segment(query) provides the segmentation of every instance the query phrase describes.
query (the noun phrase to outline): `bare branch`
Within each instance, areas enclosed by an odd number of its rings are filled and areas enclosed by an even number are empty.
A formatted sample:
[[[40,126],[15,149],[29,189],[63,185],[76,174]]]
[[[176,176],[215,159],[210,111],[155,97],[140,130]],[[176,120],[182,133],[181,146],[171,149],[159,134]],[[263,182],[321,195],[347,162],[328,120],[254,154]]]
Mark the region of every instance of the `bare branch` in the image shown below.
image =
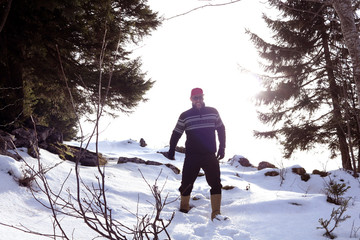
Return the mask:
[[[12,228],[26,233],[40,236],[47,237],[52,239],[57,238],[55,237],[61,238],[62,236],[54,234],[45,234],[34,231],[29,229],[22,225],[20,226],[16,226],[7,224],[0,222],[0,225]]]
[[[228,2],[224,3],[212,4],[211,3],[194,8],[186,12],[179,14],[176,15],[168,18],[163,19],[165,20],[169,20],[182,16],[186,15],[194,11],[195,11],[208,7],[216,7],[228,5],[236,3],[242,1],[240,0],[235,0],[233,1]]]
[[[0,23],[0,33],[1,33],[5,25],[8,15],[10,11],[12,0],[8,0],[7,3],[7,4],[4,11],[3,16]]]

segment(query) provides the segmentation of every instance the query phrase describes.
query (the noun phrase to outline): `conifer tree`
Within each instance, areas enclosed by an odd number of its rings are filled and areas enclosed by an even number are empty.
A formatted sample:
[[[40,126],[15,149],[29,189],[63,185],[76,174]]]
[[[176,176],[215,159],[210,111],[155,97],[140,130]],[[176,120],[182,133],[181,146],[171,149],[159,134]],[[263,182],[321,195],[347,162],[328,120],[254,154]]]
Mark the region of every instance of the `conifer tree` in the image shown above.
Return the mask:
[[[101,97],[105,95],[107,82],[111,77],[112,83],[107,96],[106,105],[108,110],[129,111],[141,101],[145,101],[144,94],[153,86],[153,81],[147,78],[141,70],[141,58],[130,59],[131,51],[128,46],[136,44],[158,27],[160,23],[159,16],[149,8],[146,0],[106,0],[102,1],[82,0],[52,0],[48,1],[36,0],[13,1],[0,35],[0,125],[4,128],[9,127],[13,123],[23,120],[31,114],[42,124],[57,128],[64,133],[65,138],[73,137],[76,129],[74,112],[64,80],[65,74],[74,99],[75,107],[78,114],[83,115],[91,113],[92,109],[91,104],[98,101],[99,77],[103,80],[103,87]],[[60,60],[64,71],[63,75],[60,64]],[[0,3],[5,7],[6,1]]]
[[[296,149],[309,150],[317,144],[326,144],[332,152],[332,158],[340,151],[343,168],[352,169],[348,142],[350,138],[346,123],[351,123],[351,135],[357,137],[353,138],[358,144],[359,136],[359,131],[354,123],[354,116],[359,113],[358,109],[345,110],[351,100],[356,99],[355,88],[349,63],[349,55],[344,45],[340,27],[334,9],[319,2],[291,0],[284,1],[270,0],[269,4],[279,10],[280,14],[279,19],[274,19],[264,16],[265,21],[274,33],[273,42],[267,42],[257,35],[249,31],[252,40],[259,50],[260,55],[265,61],[263,65],[265,70],[272,75],[262,76],[265,90],[258,95],[258,103],[267,106],[268,112],[259,112],[259,119],[266,124],[272,124],[273,129],[269,131],[255,132],[256,137],[278,138],[284,148],[284,157],[289,158]]]

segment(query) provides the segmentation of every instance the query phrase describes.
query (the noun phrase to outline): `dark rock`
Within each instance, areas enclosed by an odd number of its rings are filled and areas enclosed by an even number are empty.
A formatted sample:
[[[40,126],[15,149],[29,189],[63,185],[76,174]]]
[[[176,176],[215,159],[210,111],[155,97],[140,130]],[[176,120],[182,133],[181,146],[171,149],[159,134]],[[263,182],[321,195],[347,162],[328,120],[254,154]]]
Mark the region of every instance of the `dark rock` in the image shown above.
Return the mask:
[[[165,166],[166,166],[172,170],[175,174],[180,174],[180,169],[179,169],[175,166],[171,164],[165,164]]]
[[[15,136],[14,143],[17,148],[22,147],[28,148],[28,154],[35,158],[39,157],[39,147],[48,150],[48,149],[52,143],[62,143],[62,135],[58,132],[51,128],[44,126],[40,125],[36,125],[36,131],[32,128],[28,128],[24,127],[15,129],[11,132]]]
[[[34,130],[33,129],[25,128],[17,128],[12,131],[12,134],[15,136],[14,143],[17,148],[22,147],[28,148],[30,147],[37,142],[36,134]]]
[[[0,150],[10,150],[14,149],[14,145],[13,143],[15,139],[15,136],[3,131],[4,130],[0,130]]]
[[[27,128],[20,128],[12,130],[12,133],[15,137],[14,143],[17,148],[22,147],[24,147],[28,149],[28,154],[34,158],[38,158],[39,156],[39,149],[37,143],[38,143],[37,139],[37,135],[35,131],[35,130]]]
[[[142,137],[140,140],[140,146],[142,147],[146,147],[147,145],[144,139]]]
[[[269,171],[264,174],[266,176],[271,176],[272,177],[280,175],[279,174],[279,172],[274,170],[275,171]]]
[[[329,175],[329,173],[324,171],[320,171],[315,169],[316,170],[313,170],[312,174],[316,175],[320,175],[320,177],[325,177]]]
[[[48,138],[51,134],[53,130],[52,128],[46,127],[41,125],[37,125],[36,128],[37,138],[39,143],[41,143],[46,142]]]
[[[152,165],[159,166],[164,165],[172,170],[175,174],[179,174],[180,172],[180,170],[178,168],[171,164],[163,164],[159,162],[153,161],[147,161],[140,158],[135,157],[131,158],[123,157],[119,157],[118,161],[117,163],[119,164],[131,162],[132,163],[143,164],[148,165]]]
[[[306,174],[306,170],[304,168],[300,167],[293,167],[292,170],[292,172],[296,174],[301,176],[301,180],[307,182],[310,178],[310,176],[307,172]]]
[[[301,180],[307,182],[310,178],[310,174],[306,173],[302,175],[301,176]]]
[[[293,169],[292,167],[292,172],[296,174],[301,176],[305,174],[306,174],[306,170],[304,168],[300,167],[294,167]]]
[[[63,141],[63,134],[61,132],[54,129],[50,134],[46,140],[47,143],[62,143]]]
[[[235,155],[235,156],[229,159],[228,161],[230,164],[230,165],[238,167],[238,164],[240,164],[240,166],[247,167],[253,167],[253,166],[248,159],[244,157],[241,155]]]
[[[107,160],[99,153],[98,155],[94,152],[78,147],[65,145],[66,144],[50,144],[48,149],[47,150],[55,154],[59,155],[60,158],[64,160],[68,160],[74,162],[80,161],[79,162],[80,164],[84,166],[95,166],[102,165],[106,164]]]
[[[238,160],[241,166],[246,167],[252,167],[252,165],[248,159],[244,157],[240,158],[238,159],[240,160]]]
[[[18,161],[22,159],[20,155],[11,153],[7,150],[12,150],[15,148],[14,145],[15,136],[9,134],[1,130],[0,131],[0,153],[1,155],[5,155],[11,157],[16,160],[18,160]]]
[[[146,161],[142,159],[136,157],[130,158],[123,157],[119,157],[117,164],[118,162],[118,164],[131,162],[134,163],[142,164],[146,164]]]
[[[52,153],[59,155],[59,156],[62,160],[66,160],[75,161],[74,151],[70,149],[70,147],[64,144],[49,144],[47,150]]]
[[[30,119],[27,123],[28,128],[24,127],[15,129],[11,132],[14,136],[13,142],[16,148],[23,147],[28,149],[28,154],[35,158],[39,158],[39,147],[58,155],[61,159],[73,161],[74,162],[79,161],[80,164],[86,166],[95,166],[104,164],[108,161],[100,154],[97,154],[82,148],[75,147],[62,144],[63,139],[61,133],[53,128],[48,127],[40,125],[36,125],[36,132],[33,128],[34,124]],[[7,147],[12,146],[8,143],[11,141],[7,141]],[[0,147],[1,149],[2,140],[0,140]]]
[[[260,162],[258,166],[258,170],[261,170],[267,168],[276,168],[275,165],[272,164],[268,162],[264,161],[263,161],[261,162]]]
[[[146,161],[146,163],[144,164],[149,165],[164,165],[162,163],[154,161]]]
[[[98,166],[98,159],[95,153],[92,153],[88,151],[85,151],[80,157],[79,161],[81,165],[86,166]]]

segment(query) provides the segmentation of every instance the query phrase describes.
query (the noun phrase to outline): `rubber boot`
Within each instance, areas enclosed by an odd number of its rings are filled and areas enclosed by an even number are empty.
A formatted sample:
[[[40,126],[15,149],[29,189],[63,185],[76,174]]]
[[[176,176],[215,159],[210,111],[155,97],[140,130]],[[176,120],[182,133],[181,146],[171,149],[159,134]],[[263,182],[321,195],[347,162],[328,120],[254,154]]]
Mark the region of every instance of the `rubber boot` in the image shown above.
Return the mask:
[[[180,210],[180,211],[184,213],[188,213],[190,209],[190,204],[189,206],[190,199],[190,195],[188,196],[182,196],[181,194]]]
[[[212,208],[211,219],[213,222],[213,220],[217,215],[221,215],[220,209],[221,205],[221,194],[215,194],[211,195],[211,206]]]

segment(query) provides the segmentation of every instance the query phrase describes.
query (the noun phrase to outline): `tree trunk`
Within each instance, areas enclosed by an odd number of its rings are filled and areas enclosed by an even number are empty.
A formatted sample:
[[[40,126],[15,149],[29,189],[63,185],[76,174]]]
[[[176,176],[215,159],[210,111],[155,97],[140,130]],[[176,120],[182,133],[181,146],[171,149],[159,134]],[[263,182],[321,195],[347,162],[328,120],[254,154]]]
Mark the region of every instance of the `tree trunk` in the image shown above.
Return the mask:
[[[352,166],[350,157],[349,148],[346,138],[345,129],[342,128],[342,124],[345,118],[342,117],[339,97],[340,93],[339,87],[336,83],[333,69],[334,69],[331,58],[328,42],[328,35],[324,30],[322,33],[322,44],[324,48],[324,53],[325,57],[326,67],[330,89],[329,89],[331,97],[333,109],[333,118],[335,123],[336,133],[338,138],[339,148],[341,155],[342,165],[343,169],[352,170]]]
[[[359,105],[360,97],[360,42],[359,33],[356,26],[354,17],[355,13],[353,9],[351,4],[351,0],[333,0],[332,2],[333,6],[339,17],[341,22],[341,27],[342,31],[345,41],[345,43],[350,54],[351,60],[353,65],[354,77],[357,89],[358,103]]]

